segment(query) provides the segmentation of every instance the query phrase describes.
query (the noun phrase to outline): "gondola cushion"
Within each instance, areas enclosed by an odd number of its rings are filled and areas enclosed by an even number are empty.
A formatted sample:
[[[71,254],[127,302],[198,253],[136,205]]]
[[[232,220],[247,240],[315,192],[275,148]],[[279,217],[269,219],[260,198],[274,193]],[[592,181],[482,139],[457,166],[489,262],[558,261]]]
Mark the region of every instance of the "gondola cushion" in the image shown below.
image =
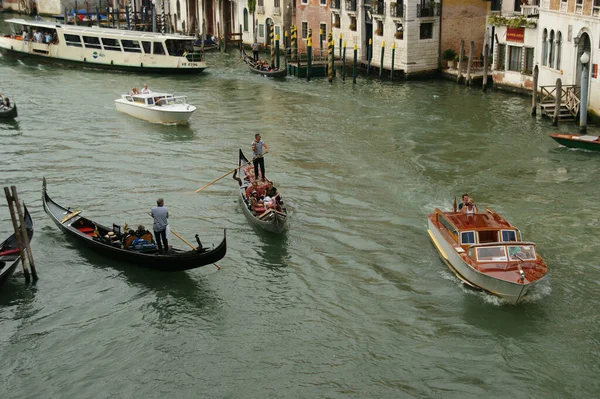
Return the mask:
[[[140,238],[136,238],[131,244],[130,248],[136,250],[156,249],[156,245],[145,240]]]

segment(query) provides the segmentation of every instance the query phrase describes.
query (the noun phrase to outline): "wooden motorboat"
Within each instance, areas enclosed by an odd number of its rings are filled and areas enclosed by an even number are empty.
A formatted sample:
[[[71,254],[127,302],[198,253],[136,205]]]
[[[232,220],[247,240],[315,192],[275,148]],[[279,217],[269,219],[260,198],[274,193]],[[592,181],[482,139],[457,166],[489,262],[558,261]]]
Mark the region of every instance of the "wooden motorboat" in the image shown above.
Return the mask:
[[[174,34],[169,34],[61,24],[54,22],[17,19],[7,19],[6,22],[10,29],[10,34],[0,35],[0,51],[5,54],[15,55],[21,57],[33,57],[51,62],[96,68],[137,72],[190,74],[200,73],[207,67],[202,53],[194,53],[193,48],[194,37]],[[53,39],[48,43],[29,40],[29,34],[34,30],[50,35]]]
[[[45,211],[64,233],[75,240],[80,246],[87,247],[105,256],[118,260],[131,263],[146,268],[172,272],[192,269],[215,263],[225,256],[227,247],[225,236],[219,245],[213,249],[203,248],[200,244],[197,249],[185,251],[173,248],[167,253],[160,254],[155,246],[151,245],[151,233],[146,232],[150,237],[131,235],[127,232],[121,232],[121,227],[115,224],[110,227],[106,227],[82,216],[80,211],[74,212],[59,205],[50,198],[46,189],[46,181],[44,177],[42,199]],[[149,244],[134,245],[136,238],[142,238]]]
[[[267,70],[256,62],[245,53],[244,49],[241,49],[241,55],[244,61],[250,70],[254,73],[265,76],[269,77],[278,78],[285,77],[287,74],[287,70],[285,69],[270,68]]]
[[[15,234],[13,234],[0,245],[0,287],[8,280],[15,270],[20,260],[20,255]],[[30,242],[33,236],[34,228],[32,219],[26,207],[24,205],[24,220]]]
[[[0,105],[0,119],[13,119],[17,117],[18,116],[18,112],[16,103],[11,103],[13,104],[9,107],[4,106],[6,105]]]
[[[250,197],[254,189],[263,197],[269,180],[261,181],[257,181],[255,186],[254,169],[252,162],[247,160],[240,148],[239,153],[239,167],[232,177],[239,182],[239,188],[240,202],[244,213],[252,224],[267,231],[275,233],[280,233],[285,230],[288,214],[286,207],[281,196],[277,199],[278,203],[274,208],[266,207],[262,206],[252,207]],[[239,169],[239,178],[237,175]]]
[[[196,108],[194,105],[188,104],[186,96],[175,96],[172,94],[152,92],[148,94],[123,95],[120,99],[115,100],[116,109],[119,111],[149,122],[167,124],[187,124],[189,119]]]
[[[469,215],[459,212],[444,212],[436,208],[428,217],[428,234],[443,259],[456,276],[470,286],[481,289],[499,296],[511,304],[517,304],[532,287],[544,278],[547,272],[547,265],[537,252],[534,243],[522,241],[521,232],[498,214],[489,209]]]
[[[567,147],[574,148],[584,149],[594,151],[600,151],[600,137],[592,135],[561,134],[557,133],[551,133],[550,137],[560,144]]]

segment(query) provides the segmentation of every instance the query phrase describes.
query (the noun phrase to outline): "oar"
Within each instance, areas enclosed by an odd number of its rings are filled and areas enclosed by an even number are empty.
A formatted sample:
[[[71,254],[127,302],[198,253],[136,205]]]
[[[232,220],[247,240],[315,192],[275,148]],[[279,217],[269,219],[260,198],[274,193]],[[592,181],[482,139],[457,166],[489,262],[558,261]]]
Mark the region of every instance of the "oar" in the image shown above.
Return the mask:
[[[235,168],[218,178],[209,183],[202,187],[194,191],[197,193],[208,187],[213,184],[239,169],[249,164],[259,157],[257,157]],[[261,157],[262,157],[268,153],[268,151],[265,152],[265,153],[260,156]]]
[[[194,250],[196,251],[198,249],[195,247],[183,238],[177,233],[170,228],[169,229],[171,233],[172,233],[181,240],[189,246]],[[221,267],[215,263],[214,264],[218,270],[221,270]],[[149,215],[152,216],[152,214],[148,212]]]

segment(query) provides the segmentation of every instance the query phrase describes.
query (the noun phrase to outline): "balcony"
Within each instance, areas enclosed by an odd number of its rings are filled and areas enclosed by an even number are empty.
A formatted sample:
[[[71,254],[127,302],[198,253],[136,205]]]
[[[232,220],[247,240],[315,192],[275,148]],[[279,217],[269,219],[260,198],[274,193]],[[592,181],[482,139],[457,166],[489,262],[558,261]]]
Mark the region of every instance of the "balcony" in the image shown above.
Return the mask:
[[[340,10],[341,8],[341,0],[330,0],[330,9],[335,10]]]
[[[404,10],[403,3],[401,2],[391,2],[390,5],[390,14],[392,18],[404,18]]]
[[[385,14],[385,4],[383,0],[373,0],[371,4],[372,8],[371,10],[373,15],[384,16]]]
[[[440,3],[435,3],[432,1],[423,1],[419,4],[417,4],[417,18],[430,17],[440,17]]]
[[[355,0],[346,0],[346,8],[345,6],[346,11],[351,12],[356,12],[357,8],[357,1]]]
[[[539,6],[537,5],[521,5],[521,15],[523,15],[527,17],[531,16],[535,16],[539,15]]]
[[[272,13],[273,16],[280,16],[281,14],[281,8],[279,7],[274,7]]]

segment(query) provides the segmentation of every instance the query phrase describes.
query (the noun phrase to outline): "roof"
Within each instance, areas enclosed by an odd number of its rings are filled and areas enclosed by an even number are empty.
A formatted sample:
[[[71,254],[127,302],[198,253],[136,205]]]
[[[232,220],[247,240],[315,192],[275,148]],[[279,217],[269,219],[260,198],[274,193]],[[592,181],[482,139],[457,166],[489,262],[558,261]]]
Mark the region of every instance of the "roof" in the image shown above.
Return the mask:
[[[516,228],[507,221],[496,213],[484,212],[477,213],[473,215],[468,215],[458,212],[449,212],[447,213],[443,213],[446,218],[460,231],[469,230],[488,230],[511,229]]]
[[[90,27],[84,26],[65,25],[54,22],[29,20],[14,18],[16,19],[8,19],[4,22],[9,23],[18,24],[47,29],[53,29],[60,28],[66,33],[77,34],[88,34],[92,33],[96,35],[127,38],[150,39],[164,39],[187,40],[196,40],[196,38],[192,36],[187,36],[171,34],[165,34],[150,32],[136,31],[119,29],[105,28],[94,26]]]

